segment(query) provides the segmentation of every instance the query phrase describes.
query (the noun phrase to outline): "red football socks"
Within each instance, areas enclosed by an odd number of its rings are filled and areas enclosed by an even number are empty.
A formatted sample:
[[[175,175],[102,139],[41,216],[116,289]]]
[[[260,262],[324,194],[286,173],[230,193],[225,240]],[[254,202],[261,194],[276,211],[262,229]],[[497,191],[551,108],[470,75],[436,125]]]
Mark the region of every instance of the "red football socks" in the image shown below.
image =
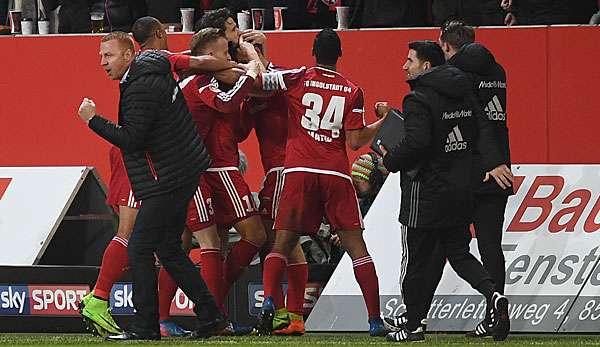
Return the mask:
[[[113,284],[121,278],[128,269],[128,255],[127,250],[128,240],[117,236],[115,236],[110,242],[105,250],[103,257],[99,275],[94,290],[94,296],[107,300],[108,300]]]
[[[248,266],[260,248],[248,240],[242,239],[234,245],[229,253],[225,262],[224,277],[224,287],[222,290],[223,298],[226,296],[232,284],[238,279],[245,267]]]
[[[379,291],[378,282],[378,278],[376,272],[375,267],[370,255],[367,255],[353,260],[353,266],[355,277],[361,289],[367,308],[369,319],[381,316],[380,315]]]
[[[159,272],[158,280],[159,312],[159,320],[168,320],[170,317],[170,310],[171,304],[178,288],[176,283],[162,265]]]
[[[221,257],[221,253],[220,249],[204,248],[200,250],[201,264],[201,275],[210,291],[214,296],[218,306],[221,306],[223,298],[221,294],[222,290],[221,287],[223,280],[223,263]]]
[[[281,280],[286,269],[287,265],[287,257],[280,253],[271,253],[265,258],[265,262],[263,270],[263,275],[264,297],[266,298],[270,296],[273,297],[277,293],[281,291]],[[282,308],[283,306],[275,308]],[[277,302],[274,303],[277,305]]]
[[[304,297],[306,285],[308,278],[308,267],[306,262],[301,263],[291,264],[287,266],[288,287],[287,292],[287,311],[302,316],[304,315]]]

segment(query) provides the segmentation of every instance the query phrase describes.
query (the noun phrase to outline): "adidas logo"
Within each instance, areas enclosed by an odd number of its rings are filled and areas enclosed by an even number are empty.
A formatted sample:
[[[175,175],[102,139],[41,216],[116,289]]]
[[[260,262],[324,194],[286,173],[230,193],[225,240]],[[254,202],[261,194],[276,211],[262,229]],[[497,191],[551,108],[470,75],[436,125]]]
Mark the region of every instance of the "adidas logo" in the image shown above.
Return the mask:
[[[496,94],[493,97],[485,108],[485,110],[487,114],[489,120],[501,121],[505,121],[506,119],[506,115],[500,104],[499,100]]]
[[[458,126],[454,126],[451,132],[448,134],[446,144],[444,147],[446,153],[454,151],[464,150],[467,149],[467,142],[464,140],[462,135]]]

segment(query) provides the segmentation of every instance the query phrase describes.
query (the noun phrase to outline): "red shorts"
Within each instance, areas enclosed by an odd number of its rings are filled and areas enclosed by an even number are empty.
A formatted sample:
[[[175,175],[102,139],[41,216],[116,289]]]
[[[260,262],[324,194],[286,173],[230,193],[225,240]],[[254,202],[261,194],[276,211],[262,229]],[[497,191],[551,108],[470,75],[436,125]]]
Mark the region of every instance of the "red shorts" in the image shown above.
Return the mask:
[[[288,230],[297,232],[303,235],[313,235],[317,233],[324,215],[328,220],[332,230],[359,230],[364,228],[355,191],[349,176],[343,175],[316,173],[301,171],[285,171],[283,189],[276,215],[274,227],[275,230]]]
[[[215,224],[214,215],[214,210],[212,204],[212,191],[208,184],[207,185],[205,174],[200,177],[199,185],[192,199],[189,204],[186,226],[193,232],[199,231],[209,227]]]
[[[215,209],[215,221],[217,225],[225,227],[230,227],[239,221],[258,214],[258,210],[255,202],[249,187],[238,170],[234,168],[210,168],[204,175],[209,186],[212,192],[214,211]]]
[[[141,201],[137,201],[134,196],[132,191],[131,186],[124,164],[121,151],[118,147],[112,146],[109,153],[111,168],[111,176],[108,191],[107,204],[118,210],[118,206],[126,206],[138,209],[140,208]]]
[[[266,219],[275,220],[275,217],[281,194],[283,187],[283,167],[278,168],[274,168],[268,171],[263,181],[261,189],[259,193],[259,210],[262,217]]]

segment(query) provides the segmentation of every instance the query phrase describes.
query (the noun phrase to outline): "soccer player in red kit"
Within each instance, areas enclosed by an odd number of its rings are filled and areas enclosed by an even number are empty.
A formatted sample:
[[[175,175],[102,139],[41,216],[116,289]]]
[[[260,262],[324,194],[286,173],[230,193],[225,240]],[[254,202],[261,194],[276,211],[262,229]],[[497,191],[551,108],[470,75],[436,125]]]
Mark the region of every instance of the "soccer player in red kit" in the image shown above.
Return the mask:
[[[315,232],[325,214],[332,228],[338,233],[342,244],[353,261],[354,273],[366,303],[370,327],[369,331],[372,336],[382,336],[386,334],[380,312],[378,280],[374,265],[368,252],[362,236],[363,225],[354,188],[350,176],[346,144],[355,151],[369,142],[382,124],[380,120],[366,127],[364,117],[363,93],[361,89],[336,71],[337,60],[341,55],[341,43],[334,30],[325,29],[317,34],[313,46],[313,54],[316,58],[316,67],[274,72],[262,74],[260,78],[264,90],[277,90],[283,92],[289,102],[288,125],[283,188],[275,220],[276,237],[272,251],[266,258],[263,273],[263,279],[265,300],[259,318],[258,329],[261,334],[270,334],[274,315],[276,309],[273,296],[279,285],[291,251],[298,241],[300,234]]]
[[[255,79],[260,71],[259,61],[249,62],[247,74],[241,76],[234,86],[228,91],[219,90],[219,83],[213,75],[205,74],[191,76],[181,81],[180,86],[200,135],[204,139],[213,160],[213,166],[227,160],[226,165],[237,167],[239,160],[237,149],[237,132],[233,132],[231,127],[225,127],[219,123],[239,122],[239,111],[241,103],[252,87]],[[225,297],[223,293],[223,263],[221,255],[221,244],[216,224],[224,218],[219,219],[219,211],[223,210],[224,197],[208,181],[208,174],[203,174],[200,180],[199,187],[190,205],[187,226],[195,235],[201,246],[202,275],[220,307]],[[225,61],[229,61],[228,45],[223,32],[219,29],[207,28],[201,30],[193,36],[191,43],[192,54],[209,55]],[[168,319],[168,310],[172,296],[165,300],[161,299],[160,315],[162,320]],[[254,51],[252,45],[243,43],[242,48]],[[230,186],[226,186],[230,200],[233,194]],[[235,145],[231,146],[231,136],[235,136]],[[219,204],[216,199],[222,199]],[[236,157],[232,157],[235,152]]]
[[[104,253],[99,275],[93,290],[83,298],[80,304],[80,311],[91,329],[101,335],[123,332],[109,313],[108,306],[108,301],[112,286],[127,271],[129,263],[127,252],[128,240],[131,234],[141,202],[135,199],[124,165],[121,152],[117,147],[112,147],[110,151],[111,175],[107,203],[119,211],[119,224],[117,234],[108,245]],[[167,37],[161,23],[153,17],[144,17],[135,22],[133,29],[134,36],[143,49],[156,49],[163,50],[171,63],[173,72],[178,73],[183,72],[218,71],[238,66],[230,62],[219,60],[209,56],[199,57],[192,57],[180,54],[174,54],[167,51]],[[102,57],[102,65],[111,77],[111,63],[107,63],[108,59],[130,60],[134,59],[134,44],[130,42],[120,42],[117,50],[101,49]],[[178,335],[174,329],[171,335]]]
[[[287,114],[288,104],[285,96],[280,93],[267,98],[261,97],[248,98],[244,103],[242,109],[242,129],[240,142],[244,140],[254,127],[259,144],[262,164],[265,174],[259,195],[259,210],[267,235],[267,242],[260,254],[268,253],[271,249],[274,241],[274,234],[273,225],[283,186],[283,175],[287,134]],[[286,269],[288,282],[287,299],[284,305],[283,291],[278,291],[272,294],[277,308],[272,325],[274,334],[283,335],[301,335],[305,332],[303,319],[304,309],[304,295],[308,274],[308,268],[303,250],[298,242],[289,257],[289,262]],[[269,63],[267,71],[273,72],[281,69]]]
[[[265,231],[249,188],[237,168],[239,157],[237,149],[240,127],[240,109],[228,114],[223,114],[214,122],[213,127],[205,143],[214,161],[212,167],[207,170],[206,177],[215,195],[215,214],[220,234],[224,238],[228,235],[227,231],[233,225],[241,236],[241,240],[232,247],[225,261],[225,277],[222,295],[226,296],[231,285],[240,275],[243,270],[251,261],[266,239]],[[238,29],[232,13],[227,8],[223,8],[205,13],[199,23],[201,28],[219,28],[224,32],[230,48],[230,52],[249,41],[258,45],[264,41],[264,35],[259,32],[247,32],[243,35]]]
[[[239,162],[238,143],[240,123],[240,103],[234,108],[218,110],[218,115],[214,118],[212,127],[205,140],[205,144],[213,160],[212,166],[207,171],[205,176],[214,196],[215,221],[219,228],[220,235],[224,239],[232,225],[241,236],[241,240],[236,243],[229,252],[225,260],[224,269],[224,278],[220,300],[224,300],[232,283],[238,278],[245,267],[250,263],[254,256],[265,241],[266,237],[264,229],[258,214],[250,189],[238,169]],[[239,47],[246,46],[253,52],[254,64],[259,60],[252,45],[240,40]],[[239,82],[226,93],[234,93],[239,87]],[[210,87],[218,90],[219,86],[215,79]],[[221,45],[225,46],[225,42],[220,38]]]

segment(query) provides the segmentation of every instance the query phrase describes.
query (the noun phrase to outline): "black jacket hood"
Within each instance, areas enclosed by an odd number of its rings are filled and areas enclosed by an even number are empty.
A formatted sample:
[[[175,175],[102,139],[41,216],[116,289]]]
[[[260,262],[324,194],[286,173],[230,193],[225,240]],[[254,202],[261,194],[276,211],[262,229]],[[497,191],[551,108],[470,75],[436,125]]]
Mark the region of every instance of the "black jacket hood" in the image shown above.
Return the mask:
[[[438,66],[425,71],[422,73],[415,76],[407,81],[413,91],[418,87],[429,87],[444,95],[454,98],[464,96],[471,88],[469,81],[465,74],[459,69],[456,67],[445,64],[445,65]]]
[[[136,57],[131,65],[130,72],[126,79],[126,82],[130,82],[144,75],[153,74],[157,74],[162,75],[171,73],[171,66],[168,60],[160,51],[154,50],[148,50],[141,53]]]
[[[478,43],[473,43],[463,46],[448,62],[448,63],[457,67],[463,71],[480,75],[486,75],[496,64],[495,59],[491,52],[484,46]]]

